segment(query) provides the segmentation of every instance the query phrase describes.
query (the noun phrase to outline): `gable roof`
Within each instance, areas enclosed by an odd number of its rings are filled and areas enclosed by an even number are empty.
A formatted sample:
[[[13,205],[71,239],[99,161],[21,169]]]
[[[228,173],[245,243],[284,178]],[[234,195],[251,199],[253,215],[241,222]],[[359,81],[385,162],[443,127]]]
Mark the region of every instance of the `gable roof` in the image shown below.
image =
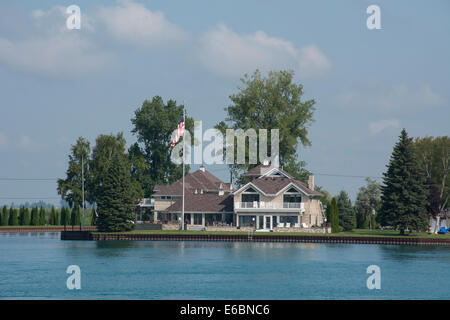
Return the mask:
[[[319,196],[323,195],[320,192],[309,189],[307,185],[300,181],[292,178],[276,177],[265,177],[263,176],[253,180],[242,187],[233,194],[236,194],[244,190],[249,186],[252,186],[259,191],[265,195],[276,195],[285,190],[293,186],[299,189],[303,193],[307,195]]]
[[[216,193],[205,193],[201,194],[187,193],[185,195],[185,212],[212,213],[218,213],[233,212],[233,196],[230,194],[220,195]],[[182,200],[180,199],[166,209],[165,212],[181,212],[182,206]]]
[[[230,187],[231,185],[230,183],[226,183],[207,171],[203,171],[199,169],[196,171],[185,176],[185,193],[194,192],[195,190],[216,191],[222,190],[227,191],[232,191]],[[154,195],[182,195],[182,178],[175,182],[170,185],[155,185],[154,190]]]

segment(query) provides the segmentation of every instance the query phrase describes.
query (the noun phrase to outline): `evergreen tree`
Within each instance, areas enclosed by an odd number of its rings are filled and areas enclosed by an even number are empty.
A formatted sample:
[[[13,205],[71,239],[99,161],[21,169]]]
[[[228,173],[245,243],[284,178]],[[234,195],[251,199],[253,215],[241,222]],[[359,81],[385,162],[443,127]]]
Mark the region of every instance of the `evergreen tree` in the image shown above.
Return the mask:
[[[109,167],[104,181],[103,181],[98,200],[98,213],[97,224],[99,231],[105,231],[109,232],[113,231],[127,231],[133,229],[134,225],[132,222],[134,218],[133,212],[136,201],[135,196],[136,194],[133,190],[129,163],[119,155],[115,154]]]
[[[31,218],[30,225],[36,226],[39,225],[39,212],[37,207],[33,207],[31,211]]]
[[[30,216],[30,212],[28,208],[22,207],[23,209],[23,216],[24,214],[23,221],[23,225],[30,225],[31,218]]]
[[[9,211],[10,211],[9,221],[9,225],[12,226],[18,226],[19,224],[18,218],[18,214],[17,210],[11,207]]]
[[[55,210],[54,221],[55,221],[55,225],[61,225],[61,210]]]
[[[405,129],[403,129],[397,143],[394,147],[387,170],[384,174],[381,199],[382,201],[381,208],[378,217],[379,222],[384,226],[393,226],[398,228],[403,235],[405,230],[424,231],[428,229],[427,200],[428,194],[428,190],[425,183],[425,178],[421,173],[419,168],[411,138],[409,138]]]
[[[50,213],[49,224],[52,225],[57,225],[56,222],[56,211],[54,206],[52,206]]]
[[[347,193],[343,190],[342,190],[338,196],[337,199],[337,203],[339,215],[339,224],[343,229],[345,231],[349,231],[351,230],[355,227],[354,223],[355,219],[355,213],[350,199]]]
[[[45,225],[46,223],[46,214],[45,210],[41,205],[39,212],[39,225]]]
[[[7,210],[3,210],[2,213],[1,225],[3,226],[7,226],[9,223],[9,211]],[[10,211],[12,207],[11,205],[10,209]]]
[[[330,211],[331,227],[331,231],[332,233],[336,233],[341,231],[339,225],[339,213],[336,199],[337,198],[333,197],[330,204]]]
[[[25,225],[24,222],[24,206],[20,207],[19,211],[18,216],[19,225]]]
[[[91,225],[94,226],[96,225],[96,215],[95,208],[92,208],[91,213]]]
[[[60,215],[61,215],[60,219],[61,225],[67,225],[69,223],[67,215],[67,209],[66,207],[62,207],[61,210]]]
[[[4,219],[5,219],[8,212],[7,206],[5,205],[4,204],[0,218],[0,225],[4,225]]]
[[[73,226],[71,227],[80,225],[81,220],[81,216],[79,207],[73,207],[71,214],[71,225]]]

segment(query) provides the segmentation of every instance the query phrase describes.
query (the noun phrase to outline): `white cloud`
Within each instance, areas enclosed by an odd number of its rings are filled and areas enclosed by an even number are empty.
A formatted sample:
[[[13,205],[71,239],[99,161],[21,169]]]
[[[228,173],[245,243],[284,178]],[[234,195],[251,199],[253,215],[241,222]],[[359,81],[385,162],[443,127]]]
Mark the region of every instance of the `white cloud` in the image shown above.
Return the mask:
[[[428,83],[423,83],[416,88],[412,88],[404,84],[387,87],[380,84],[374,84],[356,89],[348,90],[343,91],[336,96],[335,101],[339,107],[347,109],[358,110],[365,112],[369,110],[378,113],[386,115],[400,115],[427,110],[431,108],[442,106],[445,102],[445,99],[435,92]]]
[[[398,128],[400,124],[398,120],[396,119],[383,119],[385,120],[381,120],[369,123],[369,132],[373,135],[378,133],[384,130],[384,129],[392,127],[393,128]]]
[[[108,31],[116,38],[124,42],[146,47],[150,47],[158,45],[178,44],[187,40],[187,34],[174,24],[167,20],[163,13],[159,11],[153,12],[147,9],[144,5],[130,1],[118,1],[121,3],[117,6],[109,7],[101,7],[98,14],[98,19],[105,24]]]
[[[273,69],[280,69],[287,68],[295,70],[298,76],[302,78],[319,76],[330,69],[331,64],[327,58],[315,45],[311,45],[301,48],[296,48],[291,42],[270,36],[262,31],[258,31],[252,34],[239,34],[232,31],[225,24],[219,24],[201,37],[197,55],[204,67],[215,73],[222,75],[231,76],[241,75],[245,73],[251,72],[258,68],[265,71]]]
[[[65,26],[66,15],[65,8],[57,6],[47,11],[39,10],[33,11],[31,15],[35,24],[35,28],[30,28],[30,34],[26,39],[14,40],[0,37],[0,62],[16,69],[41,75],[63,78],[69,78],[87,74],[93,74],[113,68],[116,60],[112,54],[100,50],[88,35],[94,29],[86,16],[82,16],[82,30],[68,30]]]

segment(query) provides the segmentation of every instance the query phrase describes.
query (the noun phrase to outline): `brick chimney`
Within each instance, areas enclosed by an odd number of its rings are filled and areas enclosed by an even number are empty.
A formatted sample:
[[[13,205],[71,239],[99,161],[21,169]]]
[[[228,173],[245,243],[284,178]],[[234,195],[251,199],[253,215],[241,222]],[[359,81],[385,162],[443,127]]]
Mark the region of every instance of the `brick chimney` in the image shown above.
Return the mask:
[[[308,188],[314,191],[314,175],[309,175],[308,182]]]
[[[203,172],[205,172],[205,168],[202,164],[199,169],[200,170]]]

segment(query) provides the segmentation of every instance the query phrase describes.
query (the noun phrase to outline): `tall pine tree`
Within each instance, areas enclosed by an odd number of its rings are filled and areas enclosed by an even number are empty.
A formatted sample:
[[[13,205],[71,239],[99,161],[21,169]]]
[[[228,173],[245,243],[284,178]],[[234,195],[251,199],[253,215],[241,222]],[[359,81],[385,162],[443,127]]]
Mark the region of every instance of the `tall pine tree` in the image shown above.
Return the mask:
[[[96,223],[99,231],[106,232],[116,232],[133,230],[134,225],[132,221],[136,218],[133,213],[136,202],[135,196],[136,194],[133,190],[129,162],[121,155],[115,154],[113,157],[104,180],[101,186],[97,204],[98,204],[98,216]]]
[[[339,212],[337,202],[335,197],[333,197],[329,205],[330,205],[330,212],[331,228],[331,232],[334,233],[340,232],[341,230],[339,226]]]
[[[384,174],[381,199],[382,203],[378,218],[381,225],[386,226],[393,226],[399,229],[401,234],[405,234],[405,230],[413,231],[425,231],[428,229],[427,204],[428,189],[427,189],[424,176],[421,174],[416,157],[411,138],[409,138],[405,129],[403,129],[398,142],[394,147],[387,170]]]
[[[343,190],[339,193],[339,194],[337,198],[337,203],[339,215],[339,225],[342,226],[342,227],[344,231],[348,231],[352,230],[355,226],[355,212],[350,199],[347,193]]]

